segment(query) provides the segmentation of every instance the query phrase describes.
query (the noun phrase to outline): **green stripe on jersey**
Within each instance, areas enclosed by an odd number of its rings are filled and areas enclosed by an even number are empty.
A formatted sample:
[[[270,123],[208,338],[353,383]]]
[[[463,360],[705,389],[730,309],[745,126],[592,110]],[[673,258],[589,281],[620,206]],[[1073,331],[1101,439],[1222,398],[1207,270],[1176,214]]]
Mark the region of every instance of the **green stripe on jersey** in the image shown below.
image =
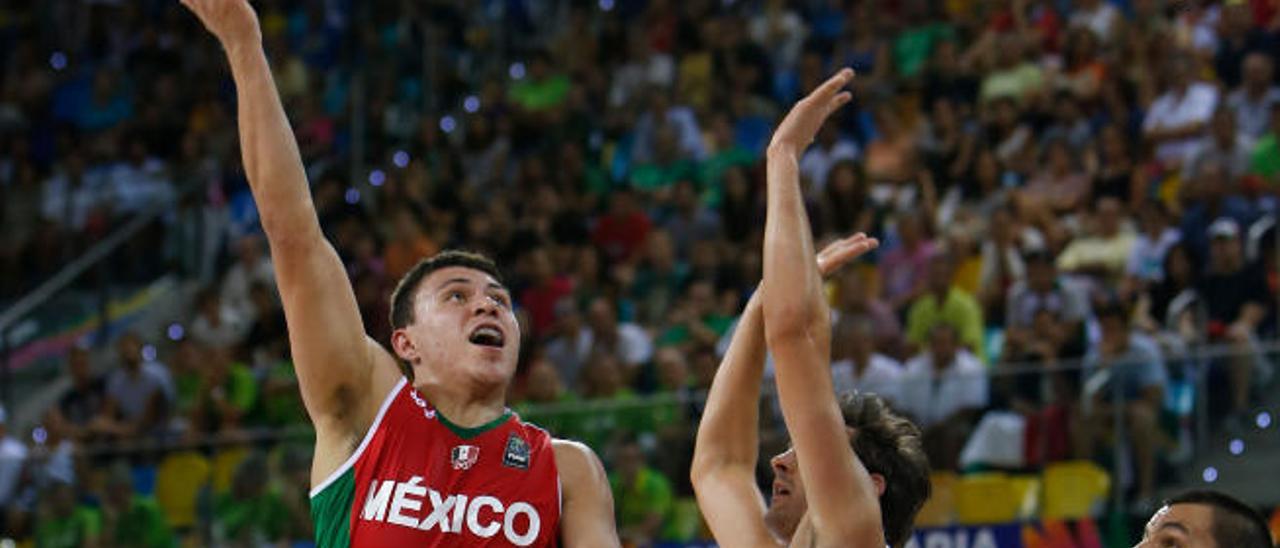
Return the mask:
[[[350,526],[354,504],[354,466],[349,468],[331,483],[310,499],[311,513],[315,529],[315,544],[317,548],[350,548]]]
[[[512,413],[510,409],[505,409],[501,416],[485,424],[475,427],[465,427],[455,424],[437,411],[437,417],[441,420],[439,421],[458,436],[464,439],[472,439],[503,424],[511,417]]]

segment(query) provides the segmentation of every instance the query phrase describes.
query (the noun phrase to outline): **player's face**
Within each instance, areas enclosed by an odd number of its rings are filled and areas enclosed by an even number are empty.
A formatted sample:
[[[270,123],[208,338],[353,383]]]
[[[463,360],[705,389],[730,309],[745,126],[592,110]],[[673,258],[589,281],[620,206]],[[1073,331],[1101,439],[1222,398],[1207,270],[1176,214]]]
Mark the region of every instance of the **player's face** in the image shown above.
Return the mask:
[[[422,281],[415,299],[415,322],[405,329],[420,359],[414,362],[415,377],[449,383],[506,384],[514,372],[520,344],[520,332],[508,291],[491,276],[481,271],[464,267],[446,267],[432,273]]]
[[[766,524],[772,532],[783,538],[792,538],[807,509],[803,484],[799,471],[795,449],[790,447],[787,451],[774,457],[770,463],[774,473],[774,480],[769,505],[765,517]]]
[[[1163,507],[1152,516],[1145,529],[1143,538],[1134,548],[1216,548],[1217,544],[1212,535],[1213,519],[1213,509],[1207,505],[1187,503]]]

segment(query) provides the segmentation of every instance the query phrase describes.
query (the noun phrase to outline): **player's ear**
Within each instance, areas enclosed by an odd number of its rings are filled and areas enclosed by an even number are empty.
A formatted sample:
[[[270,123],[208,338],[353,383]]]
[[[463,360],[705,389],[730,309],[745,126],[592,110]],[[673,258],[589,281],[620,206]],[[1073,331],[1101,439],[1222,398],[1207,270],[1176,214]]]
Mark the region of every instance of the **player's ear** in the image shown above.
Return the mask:
[[[399,358],[411,364],[416,363],[419,357],[418,351],[415,345],[404,329],[396,329],[391,336],[391,345],[394,351]]]
[[[870,477],[876,489],[877,497],[878,498],[884,495],[886,488],[886,481],[883,475],[876,473],[871,473]]]

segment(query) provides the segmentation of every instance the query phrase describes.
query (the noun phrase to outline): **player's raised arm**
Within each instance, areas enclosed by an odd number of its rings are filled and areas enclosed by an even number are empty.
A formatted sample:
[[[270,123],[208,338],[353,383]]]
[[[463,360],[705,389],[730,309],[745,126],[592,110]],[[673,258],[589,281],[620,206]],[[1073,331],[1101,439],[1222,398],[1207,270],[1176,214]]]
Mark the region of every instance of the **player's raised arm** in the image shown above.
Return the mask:
[[[823,296],[821,277],[813,260],[812,235],[799,185],[798,160],[830,113],[849,101],[850,93],[841,90],[853,79],[852,70],[844,69],[798,103],[776,129],[767,153],[767,212],[764,249],[764,274],[762,302],[767,343],[777,362],[776,379],[783,413],[797,456],[801,477],[805,485],[808,514],[821,545],[871,547],[884,545],[877,491],[869,475],[855,455],[833,390],[829,366],[830,350],[830,312]]]
[[[243,162],[260,218],[267,236],[286,317],[292,351],[304,402],[318,433],[314,479],[338,467],[351,453],[341,449],[353,436],[357,443],[380,401],[399,375],[392,357],[365,336],[359,311],[345,269],[332,246],[325,240],[313,204],[294,134],[281,104],[264,51],[257,16],[246,0],[181,0],[219,40],[226,53],[237,88],[239,129]]]
[[[764,526],[765,503],[754,478],[758,455],[758,416],[761,380],[763,376],[765,352],[765,333],[761,303],[761,294],[758,290],[749,301],[736,328],[729,348],[715,376],[698,430],[690,474],[701,511],[718,543],[727,546],[776,546],[779,542]],[[824,277],[832,274],[842,266],[875,247],[877,242],[860,233],[828,245],[817,257],[817,268]]]
[[[723,546],[777,546],[778,542],[764,526],[765,503],[755,480],[755,472],[758,456],[758,413],[765,352],[764,327],[758,290],[749,301],[736,327],[729,347],[715,376],[698,429],[690,475],[700,509],[715,539]]]

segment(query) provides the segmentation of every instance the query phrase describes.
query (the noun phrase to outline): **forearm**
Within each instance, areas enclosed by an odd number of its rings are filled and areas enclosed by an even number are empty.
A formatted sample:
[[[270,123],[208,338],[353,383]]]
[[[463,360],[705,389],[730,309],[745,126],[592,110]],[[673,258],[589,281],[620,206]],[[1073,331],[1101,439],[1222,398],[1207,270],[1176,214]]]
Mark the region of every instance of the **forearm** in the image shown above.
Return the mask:
[[[273,251],[285,247],[277,245],[281,239],[296,240],[309,237],[318,242],[322,236],[294,134],[281,103],[261,41],[247,41],[225,46],[237,90],[239,129],[243,164],[260,216],[263,227],[273,245]]]
[[[826,307],[822,292],[821,278],[813,259],[815,254],[811,231],[799,185],[798,157],[800,152],[784,147],[770,147],[767,160],[767,209],[763,263],[764,277],[761,288],[767,340],[820,328],[819,321],[830,321],[824,314]]]
[[[758,456],[758,418],[760,383],[763,376],[765,351],[764,330],[759,290],[749,301],[734,332],[730,346],[716,374],[697,433],[692,469],[694,481],[718,468],[734,466],[754,470]]]

